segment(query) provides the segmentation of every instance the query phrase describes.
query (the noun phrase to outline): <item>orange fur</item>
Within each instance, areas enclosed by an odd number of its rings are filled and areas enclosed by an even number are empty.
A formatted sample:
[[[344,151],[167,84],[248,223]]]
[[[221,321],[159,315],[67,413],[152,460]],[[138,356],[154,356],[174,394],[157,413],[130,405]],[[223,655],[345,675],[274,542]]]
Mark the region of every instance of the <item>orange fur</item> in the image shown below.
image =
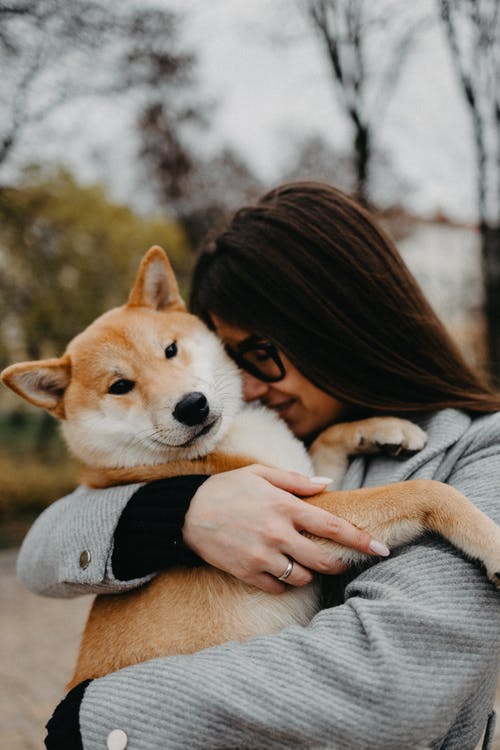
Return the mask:
[[[211,474],[225,471],[229,471],[253,464],[253,459],[249,457],[214,452],[206,456],[191,460],[179,460],[157,465],[147,465],[124,468],[108,469],[93,467],[85,468],[81,476],[82,481],[89,486],[95,488],[101,488],[143,482],[148,482],[175,476],[190,474]]]

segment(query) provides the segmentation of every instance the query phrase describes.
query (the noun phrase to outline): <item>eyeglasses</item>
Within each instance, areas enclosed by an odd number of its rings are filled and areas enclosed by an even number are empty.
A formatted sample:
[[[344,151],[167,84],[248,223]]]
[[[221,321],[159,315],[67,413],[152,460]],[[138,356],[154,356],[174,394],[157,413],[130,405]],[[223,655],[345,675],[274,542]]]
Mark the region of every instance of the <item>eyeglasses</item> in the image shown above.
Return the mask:
[[[226,352],[240,368],[262,381],[267,382],[277,382],[283,379],[286,375],[286,371],[277,349],[271,342],[258,340],[258,337],[253,336],[241,343],[236,349],[232,349],[228,344],[225,347]]]

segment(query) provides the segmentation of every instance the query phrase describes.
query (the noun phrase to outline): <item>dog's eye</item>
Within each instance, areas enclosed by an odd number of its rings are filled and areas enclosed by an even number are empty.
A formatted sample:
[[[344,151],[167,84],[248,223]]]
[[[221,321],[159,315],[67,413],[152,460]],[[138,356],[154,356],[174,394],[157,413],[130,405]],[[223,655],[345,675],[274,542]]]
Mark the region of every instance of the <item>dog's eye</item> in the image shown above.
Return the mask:
[[[120,379],[111,384],[108,390],[108,393],[116,395],[122,395],[127,393],[131,391],[135,386],[135,382],[130,380],[124,379]]]
[[[165,348],[165,354],[166,358],[172,358],[176,356],[178,351],[177,345],[176,342],[174,342]]]

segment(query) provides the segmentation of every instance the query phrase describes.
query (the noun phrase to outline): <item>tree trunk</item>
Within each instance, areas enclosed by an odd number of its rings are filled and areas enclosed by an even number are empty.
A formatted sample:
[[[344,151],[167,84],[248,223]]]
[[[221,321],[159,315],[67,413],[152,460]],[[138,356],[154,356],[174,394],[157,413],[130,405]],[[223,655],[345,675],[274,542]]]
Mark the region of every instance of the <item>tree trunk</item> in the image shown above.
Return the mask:
[[[7,135],[0,143],[0,165],[2,165],[7,158],[14,144],[14,139],[13,135]]]
[[[369,185],[369,166],[371,154],[371,141],[369,129],[360,123],[356,123],[355,148],[356,186],[356,196],[360,203],[364,205],[368,205]]]
[[[487,326],[487,341],[491,379],[494,386],[500,387],[500,226],[491,226],[483,221],[480,227],[482,259],[485,289],[485,299],[484,308]]]

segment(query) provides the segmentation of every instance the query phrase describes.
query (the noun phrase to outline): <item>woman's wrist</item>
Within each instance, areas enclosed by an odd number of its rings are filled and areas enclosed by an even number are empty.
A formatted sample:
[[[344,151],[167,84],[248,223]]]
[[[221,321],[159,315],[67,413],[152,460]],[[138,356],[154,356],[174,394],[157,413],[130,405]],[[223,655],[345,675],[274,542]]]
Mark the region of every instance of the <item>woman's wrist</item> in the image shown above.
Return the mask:
[[[184,542],[182,533],[185,517],[193,497],[200,486],[208,479],[208,475],[188,475],[159,480],[143,485],[132,497],[122,512],[115,531],[112,558],[112,569],[116,579],[125,581],[139,578],[175,565],[197,566],[203,562]]]

